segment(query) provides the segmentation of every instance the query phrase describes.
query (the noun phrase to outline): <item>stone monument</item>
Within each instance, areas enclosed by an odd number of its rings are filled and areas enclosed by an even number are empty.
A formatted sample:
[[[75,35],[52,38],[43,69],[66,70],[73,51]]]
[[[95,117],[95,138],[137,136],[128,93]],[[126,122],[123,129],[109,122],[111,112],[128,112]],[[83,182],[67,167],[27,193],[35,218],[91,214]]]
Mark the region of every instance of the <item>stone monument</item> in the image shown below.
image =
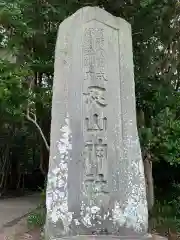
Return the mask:
[[[50,240],[67,239],[123,239],[139,239],[147,233],[148,218],[144,173],[136,122],[132,44],[131,27],[125,20],[113,16],[104,10],[97,7],[86,7],[79,10],[60,24],[57,38],[55,58],[55,66],[53,90],[50,157],[46,201],[47,208],[46,231],[46,239]]]

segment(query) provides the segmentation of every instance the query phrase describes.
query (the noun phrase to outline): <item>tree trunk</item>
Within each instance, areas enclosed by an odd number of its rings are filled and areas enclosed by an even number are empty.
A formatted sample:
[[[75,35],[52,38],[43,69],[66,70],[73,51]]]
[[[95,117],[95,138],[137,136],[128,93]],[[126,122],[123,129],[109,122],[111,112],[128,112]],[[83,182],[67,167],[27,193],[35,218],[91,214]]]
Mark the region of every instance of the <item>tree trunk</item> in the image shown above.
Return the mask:
[[[17,188],[17,186],[19,178],[19,164],[17,152],[16,154],[14,150],[13,153],[11,157],[12,157],[11,160],[11,181],[10,186],[11,190],[16,190]]]
[[[145,156],[144,163],[144,168],[146,184],[146,191],[147,197],[148,207],[149,213],[152,209],[154,204],[154,187],[152,171],[152,162],[149,156],[147,156],[146,158]]]
[[[40,169],[43,175],[46,176],[48,172],[49,157],[49,153],[44,145],[43,141],[42,143],[41,141],[40,154]]]

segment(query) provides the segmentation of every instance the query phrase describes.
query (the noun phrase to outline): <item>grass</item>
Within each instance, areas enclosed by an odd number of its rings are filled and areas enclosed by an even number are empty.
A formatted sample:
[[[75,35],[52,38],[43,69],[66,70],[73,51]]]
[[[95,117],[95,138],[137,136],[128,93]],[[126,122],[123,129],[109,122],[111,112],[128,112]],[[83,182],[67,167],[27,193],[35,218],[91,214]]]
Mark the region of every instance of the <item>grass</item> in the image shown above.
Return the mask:
[[[29,215],[27,219],[27,224],[29,229],[38,228],[36,227],[40,228],[43,227],[45,223],[46,213],[45,201],[46,199],[46,192],[43,188],[43,190],[41,190],[41,202],[39,206],[32,212]]]

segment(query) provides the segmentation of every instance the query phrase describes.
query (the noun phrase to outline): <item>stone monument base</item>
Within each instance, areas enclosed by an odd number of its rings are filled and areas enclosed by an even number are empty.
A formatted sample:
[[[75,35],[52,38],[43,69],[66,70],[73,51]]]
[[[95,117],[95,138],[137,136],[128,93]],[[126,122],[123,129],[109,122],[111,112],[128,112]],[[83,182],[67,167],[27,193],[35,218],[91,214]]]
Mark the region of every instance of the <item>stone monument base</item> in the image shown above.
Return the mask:
[[[156,236],[156,238],[152,238],[154,237],[150,234],[148,234],[143,236],[139,235],[121,236],[105,235],[82,235],[66,237],[57,239],[58,240],[151,240],[155,239],[160,240],[165,240],[166,238],[160,236]]]

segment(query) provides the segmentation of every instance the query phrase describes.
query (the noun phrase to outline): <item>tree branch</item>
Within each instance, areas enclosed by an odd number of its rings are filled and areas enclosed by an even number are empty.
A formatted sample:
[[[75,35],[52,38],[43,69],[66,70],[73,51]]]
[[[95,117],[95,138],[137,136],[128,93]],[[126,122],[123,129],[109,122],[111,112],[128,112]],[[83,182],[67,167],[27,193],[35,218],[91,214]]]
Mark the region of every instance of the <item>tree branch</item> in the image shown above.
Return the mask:
[[[35,125],[39,132],[43,140],[47,150],[49,151],[50,149],[50,147],[43,132],[41,128],[37,122],[37,118],[35,113],[31,112],[30,111],[30,101],[28,97],[28,102],[27,106],[26,115],[27,120],[28,120]],[[33,84],[33,79],[28,80],[30,81],[29,84],[29,96],[32,90]]]
[[[39,132],[43,140],[47,150],[49,151],[50,149],[49,145],[43,132],[41,128],[35,119],[36,119],[36,116],[34,120],[30,115],[31,114],[33,114],[35,117],[35,114],[34,113],[30,113],[28,109],[26,116],[27,119],[35,125]]]

